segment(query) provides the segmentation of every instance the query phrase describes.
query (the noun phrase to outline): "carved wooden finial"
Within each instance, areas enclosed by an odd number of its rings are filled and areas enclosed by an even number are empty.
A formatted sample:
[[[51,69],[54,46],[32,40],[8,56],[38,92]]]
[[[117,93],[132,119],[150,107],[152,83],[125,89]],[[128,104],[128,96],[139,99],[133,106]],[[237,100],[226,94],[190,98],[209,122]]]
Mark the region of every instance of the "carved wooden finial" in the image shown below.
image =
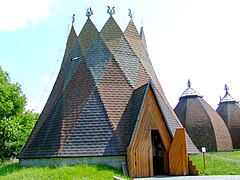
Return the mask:
[[[114,13],[115,15],[115,6],[113,6],[111,10],[110,6],[107,6],[108,10],[107,8],[107,13],[110,14],[111,17]]]
[[[189,78],[187,84],[188,88],[192,87],[191,86],[191,83]]]
[[[73,14],[72,17],[72,25],[75,21],[75,14]]]
[[[92,11],[91,7],[87,9],[86,14],[86,16],[89,18],[92,14],[93,16],[93,11]]]
[[[132,9],[128,9],[129,11],[128,16],[132,19],[133,14],[131,10]]]
[[[227,94],[228,92],[229,88],[225,83],[224,89],[226,92]]]

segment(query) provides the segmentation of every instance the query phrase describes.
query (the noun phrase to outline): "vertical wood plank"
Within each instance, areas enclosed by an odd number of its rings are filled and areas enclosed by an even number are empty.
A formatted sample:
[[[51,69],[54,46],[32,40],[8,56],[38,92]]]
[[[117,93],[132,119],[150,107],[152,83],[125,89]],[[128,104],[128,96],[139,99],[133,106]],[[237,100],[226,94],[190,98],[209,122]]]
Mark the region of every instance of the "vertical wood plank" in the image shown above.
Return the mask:
[[[188,165],[188,157],[186,143],[186,133],[184,128],[180,128],[182,129],[177,129],[175,133],[171,148],[169,153],[169,157],[170,175],[187,175],[189,174]]]

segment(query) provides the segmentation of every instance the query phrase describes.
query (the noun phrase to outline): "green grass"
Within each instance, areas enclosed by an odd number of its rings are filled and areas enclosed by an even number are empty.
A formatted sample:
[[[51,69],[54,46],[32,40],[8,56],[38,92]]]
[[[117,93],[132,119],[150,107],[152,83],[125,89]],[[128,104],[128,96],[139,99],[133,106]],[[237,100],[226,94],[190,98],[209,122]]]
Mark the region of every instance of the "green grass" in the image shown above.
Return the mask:
[[[86,165],[66,166],[62,166],[56,167],[58,166],[46,167],[21,167],[18,162],[14,164],[5,164],[1,166],[0,167],[0,179],[3,180],[20,180],[18,179],[25,180],[34,180],[43,179],[50,180],[54,179],[65,180],[71,179],[72,180],[76,179],[89,180],[95,179],[98,180],[113,179],[113,175],[114,176],[125,178],[128,178],[123,176],[123,174],[120,170],[106,166],[100,165]]]
[[[194,163],[197,167],[200,172],[201,175],[240,175],[240,151],[235,151],[231,152],[224,152],[206,153],[206,169],[204,169],[203,160],[202,154],[195,155],[191,155],[190,158]]]
[[[35,180],[42,179],[46,180],[59,179],[66,180],[70,179],[72,180],[77,179],[84,180],[101,179],[99,180],[111,179],[116,176],[128,179],[128,178],[123,176],[123,174],[120,170],[106,166],[98,165],[84,165],[68,166],[36,167],[22,167],[17,163],[13,164],[5,163],[0,166],[0,179],[3,180],[15,180],[13,179],[20,180],[18,179],[25,180]],[[240,175],[240,151],[236,151],[232,152],[226,152],[210,153],[206,153],[206,170],[204,170],[203,163],[202,154],[195,155],[191,155],[190,158],[194,163],[200,171],[200,175]]]

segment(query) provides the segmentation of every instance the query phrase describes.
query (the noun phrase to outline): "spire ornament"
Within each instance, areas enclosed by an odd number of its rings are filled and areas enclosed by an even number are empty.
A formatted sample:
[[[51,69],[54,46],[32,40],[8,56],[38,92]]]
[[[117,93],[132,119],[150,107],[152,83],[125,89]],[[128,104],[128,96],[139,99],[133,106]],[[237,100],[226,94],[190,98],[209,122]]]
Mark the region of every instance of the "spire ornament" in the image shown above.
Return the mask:
[[[133,13],[132,14],[131,9],[127,9],[129,10],[128,16],[132,19]]]
[[[191,86],[191,83],[189,78],[187,84],[188,88],[192,87]]]
[[[73,14],[72,17],[72,25],[75,21],[75,14]]]
[[[227,95],[228,93],[229,87],[225,84],[224,89],[226,92]]]
[[[140,37],[142,40],[143,32],[143,27],[141,27],[140,30]]]
[[[108,10],[107,8],[107,13],[110,14],[111,17],[114,13],[115,15],[115,6],[113,6],[111,10],[110,6],[107,6]]]
[[[92,15],[93,15],[93,11],[92,11],[91,7],[89,8],[87,8],[86,15],[88,18]]]
[[[219,97],[220,101],[218,102],[221,103],[222,99],[221,94]]]

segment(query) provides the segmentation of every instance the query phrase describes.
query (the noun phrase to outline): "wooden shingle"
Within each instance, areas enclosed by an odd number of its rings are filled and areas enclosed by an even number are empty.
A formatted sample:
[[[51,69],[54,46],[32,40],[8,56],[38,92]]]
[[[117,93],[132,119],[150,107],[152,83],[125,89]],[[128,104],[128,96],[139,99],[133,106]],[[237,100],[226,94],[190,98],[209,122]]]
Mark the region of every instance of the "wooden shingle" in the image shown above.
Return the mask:
[[[77,37],[73,26],[70,32],[61,68],[53,89],[30,137],[19,157],[21,159],[29,158],[60,157],[58,158],[67,157],[112,156],[125,156],[140,109],[143,100],[147,85],[145,85],[150,83],[155,94],[165,122],[172,138],[177,128],[182,128],[181,124],[171,108],[164,94],[151,63],[146,47],[141,40],[134,24],[131,19],[124,33],[121,30],[111,15],[99,34],[98,31],[89,17],[78,37]],[[187,144],[189,153],[194,153],[199,152],[187,135]]]

